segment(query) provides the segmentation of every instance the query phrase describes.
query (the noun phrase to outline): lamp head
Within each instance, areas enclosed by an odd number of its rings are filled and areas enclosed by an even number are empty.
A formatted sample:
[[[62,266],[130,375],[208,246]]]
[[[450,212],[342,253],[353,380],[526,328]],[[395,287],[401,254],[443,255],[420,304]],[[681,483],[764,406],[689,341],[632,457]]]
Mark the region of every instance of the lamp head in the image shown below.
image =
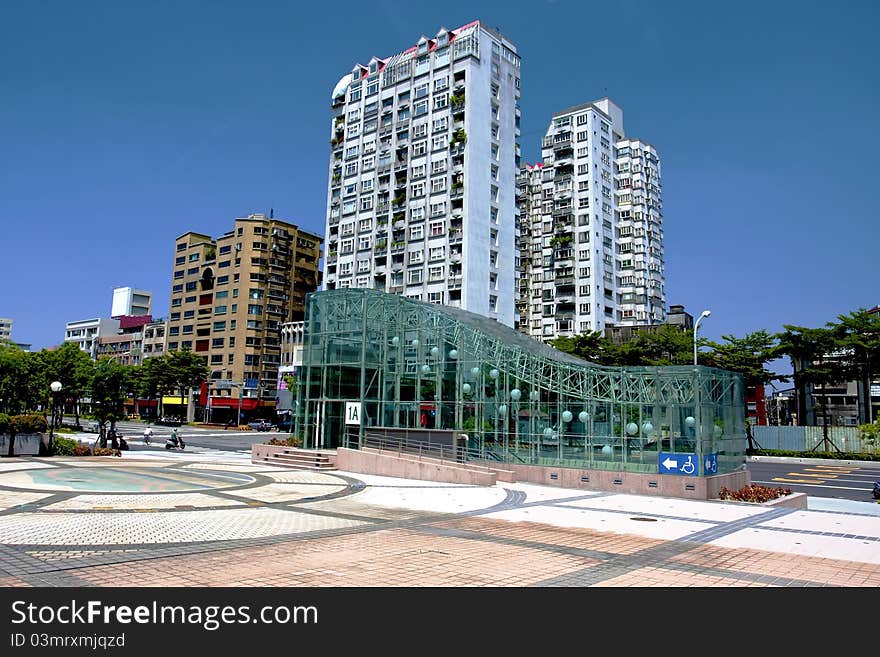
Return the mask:
[[[701,313],[701,317],[708,317],[711,315],[711,311],[709,310],[705,310]]]
[[[54,381],[50,384],[50,388],[54,393],[60,392],[62,388],[62,384],[58,381]]]

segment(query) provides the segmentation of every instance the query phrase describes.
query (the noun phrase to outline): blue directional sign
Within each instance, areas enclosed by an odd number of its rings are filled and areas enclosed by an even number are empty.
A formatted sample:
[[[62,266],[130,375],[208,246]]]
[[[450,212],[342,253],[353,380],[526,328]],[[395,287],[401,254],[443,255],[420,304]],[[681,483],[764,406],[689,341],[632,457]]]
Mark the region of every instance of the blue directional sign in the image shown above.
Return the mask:
[[[709,454],[705,454],[703,458],[703,467],[704,465],[703,474],[706,475],[713,475],[718,474],[718,468],[717,453],[711,453]]]
[[[690,476],[699,476],[699,463],[697,459],[697,455],[693,453],[668,453],[660,452],[658,456],[659,470],[660,474],[670,474]]]

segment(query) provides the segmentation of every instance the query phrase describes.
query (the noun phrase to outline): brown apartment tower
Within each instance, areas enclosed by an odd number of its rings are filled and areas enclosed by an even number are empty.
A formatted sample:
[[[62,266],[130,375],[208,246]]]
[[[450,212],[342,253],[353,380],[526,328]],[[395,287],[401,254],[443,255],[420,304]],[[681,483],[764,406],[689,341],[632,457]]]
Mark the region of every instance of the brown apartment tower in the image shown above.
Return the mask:
[[[193,232],[186,233],[176,238],[169,314],[166,339],[168,352],[187,348],[206,358],[210,371],[209,382],[193,395],[193,405],[189,410],[188,418],[215,422],[234,422],[240,407],[243,421],[257,417],[273,419],[279,368],[281,360],[281,326],[286,322],[303,321],[306,294],[316,290],[320,283],[319,263],[323,238],[300,229],[295,225],[261,213],[235,219],[233,229],[217,238]]]

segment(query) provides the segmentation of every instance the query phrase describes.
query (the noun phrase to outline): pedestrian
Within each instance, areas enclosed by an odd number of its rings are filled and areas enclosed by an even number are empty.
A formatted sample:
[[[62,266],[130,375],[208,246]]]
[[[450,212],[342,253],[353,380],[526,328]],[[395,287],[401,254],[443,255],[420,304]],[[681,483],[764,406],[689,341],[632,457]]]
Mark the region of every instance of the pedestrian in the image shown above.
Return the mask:
[[[152,440],[153,431],[151,427],[148,426],[144,431],[143,437],[143,441],[145,445],[150,445]]]

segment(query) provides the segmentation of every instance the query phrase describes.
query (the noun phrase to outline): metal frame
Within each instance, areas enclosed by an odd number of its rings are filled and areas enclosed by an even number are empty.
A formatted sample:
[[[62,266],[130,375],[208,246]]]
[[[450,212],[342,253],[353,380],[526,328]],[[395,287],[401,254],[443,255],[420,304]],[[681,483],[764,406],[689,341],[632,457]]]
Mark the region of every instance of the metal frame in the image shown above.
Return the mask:
[[[431,426],[469,433],[469,447],[486,457],[504,461],[573,467],[658,472],[658,452],[695,453],[702,464],[704,455],[718,453],[719,473],[737,470],[744,464],[745,438],[742,377],[737,373],[701,366],[608,368],[583,361],[530,338],[495,321],[454,307],[424,303],[370,289],[337,289],[307,295],[302,372],[295,429],[309,447],[361,446],[368,426],[419,427],[427,421]],[[362,401],[367,422],[355,430],[344,426],[343,410],[345,401]]]

